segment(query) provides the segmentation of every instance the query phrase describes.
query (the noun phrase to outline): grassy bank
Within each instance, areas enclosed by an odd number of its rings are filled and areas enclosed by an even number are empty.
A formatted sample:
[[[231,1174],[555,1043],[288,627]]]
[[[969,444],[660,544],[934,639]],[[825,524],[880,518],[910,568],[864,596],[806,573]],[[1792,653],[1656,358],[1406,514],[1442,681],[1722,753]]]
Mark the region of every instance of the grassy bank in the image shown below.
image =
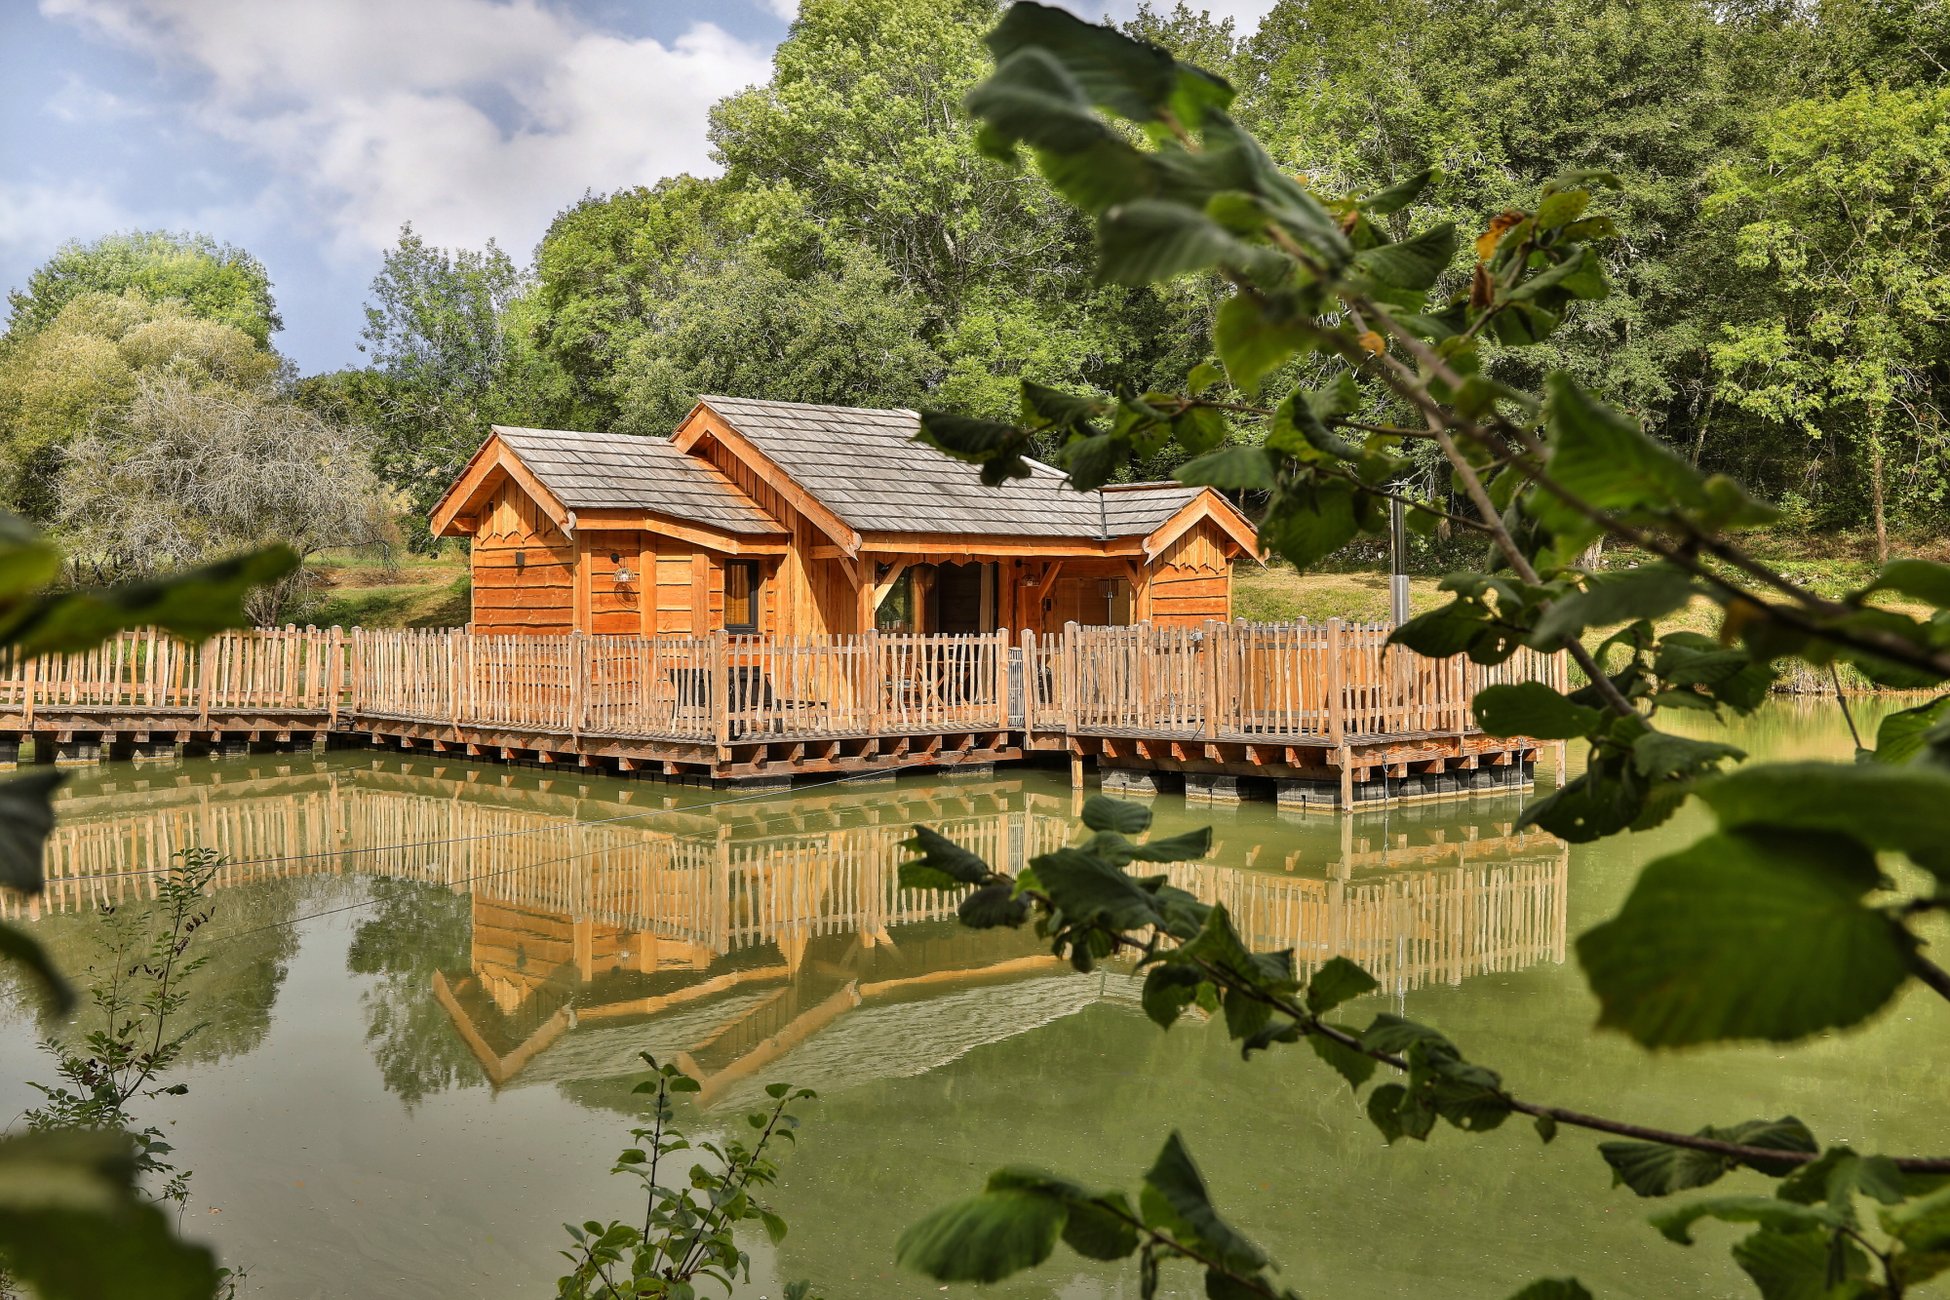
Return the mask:
[[[290,621],[316,626],[433,628],[462,626],[470,618],[470,584],[466,554],[457,549],[432,556],[401,554],[389,561],[364,555],[329,559],[313,566],[318,583],[295,607]]]

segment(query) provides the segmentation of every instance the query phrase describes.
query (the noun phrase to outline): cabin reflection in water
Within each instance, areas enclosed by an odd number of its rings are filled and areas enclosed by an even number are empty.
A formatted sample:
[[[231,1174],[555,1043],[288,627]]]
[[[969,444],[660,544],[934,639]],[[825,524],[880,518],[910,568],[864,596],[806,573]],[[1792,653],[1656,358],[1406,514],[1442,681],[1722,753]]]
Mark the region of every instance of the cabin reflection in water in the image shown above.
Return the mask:
[[[307,763],[153,778],[131,799],[110,780],[66,796],[47,855],[49,890],[38,900],[5,899],[4,912],[28,916],[151,894],[173,851],[198,843],[231,858],[216,884],[226,889],[293,875],[348,874],[417,880],[469,895],[469,965],[431,974],[430,989],[493,1085],[616,1079],[640,1071],[640,1050],[676,1060],[703,1082],[706,1103],[740,1095],[773,1076],[828,1089],[861,1078],[924,1073],[969,1051],[1108,1000],[1137,1006],[1138,982],[1122,964],[1079,978],[1027,932],[962,930],[953,897],[897,888],[901,844],[914,822],[929,824],[1011,872],[1077,833],[1076,804],[1033,777],[962,785],[890,786],[705,805],[664,788],[580,784],[460,765]],[[1476,801],[1460,812],[1437,807],[1284,824],[1269,817],[1222,821],[1210,860],[1166,868],[1176,885],[1226,905],[1251,947],[1293,949],[1304,971],[1339,953],[1364,965],[1396,998],[1420,985],[1564,960],[1568,851],[1547,834],[1511,830],[1518,804]]]

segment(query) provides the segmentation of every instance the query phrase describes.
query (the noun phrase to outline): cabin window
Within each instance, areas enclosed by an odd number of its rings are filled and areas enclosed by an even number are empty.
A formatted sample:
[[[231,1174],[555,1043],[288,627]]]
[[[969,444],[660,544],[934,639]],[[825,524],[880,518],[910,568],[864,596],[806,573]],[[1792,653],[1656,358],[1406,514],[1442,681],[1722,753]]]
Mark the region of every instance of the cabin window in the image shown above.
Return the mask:
[[[758,562],[750,560],[731,560],[724,566],[724,627],[727,632],[755,634],[759,631],[760,574]]]

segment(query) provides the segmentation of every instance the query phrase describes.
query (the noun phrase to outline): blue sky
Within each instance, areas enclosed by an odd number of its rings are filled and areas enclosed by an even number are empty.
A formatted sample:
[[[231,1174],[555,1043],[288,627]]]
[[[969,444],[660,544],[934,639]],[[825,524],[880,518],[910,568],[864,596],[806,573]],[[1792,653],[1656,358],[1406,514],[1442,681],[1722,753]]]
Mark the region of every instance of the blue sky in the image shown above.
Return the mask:
[[[554,213],[586,191],[604,192],[686,171],[710,172],[705,113],[717,98],[768,77],[771,52],[787,33],[796,0],[297,0],[0,0],[0,110],[10,127],[0,139],[0,284],[16,286],[63,241],[132,228],[196,229],[249,249],[268,264],[286,328],[274,341],[306,374],[354,363],[366,289],[403,221],[437,244],[479,246],[491,238],[524,263]],[[1249,24],[1271,0],[1207,0]],[[1113,14],[1134,7],[1135,0],[1111,0]]]

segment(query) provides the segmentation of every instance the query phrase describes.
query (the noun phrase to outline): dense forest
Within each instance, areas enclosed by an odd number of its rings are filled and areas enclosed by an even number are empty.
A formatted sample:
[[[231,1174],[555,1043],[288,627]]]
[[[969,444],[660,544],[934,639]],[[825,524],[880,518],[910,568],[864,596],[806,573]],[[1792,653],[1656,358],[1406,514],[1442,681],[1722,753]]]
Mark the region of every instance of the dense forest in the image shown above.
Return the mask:
[[[0,356],[4,505],[59,531],[88,575],[119,576],[278,536],[308,553],[347,543],[424,538],[417,522],[494,422],[661,433],[704,391],[859,405],[914,405],[1007,417],[1022,377],[1057,387],[1143,393],[1207,356],[1220,282],[1191,276],[1162,289],[1100,284],[1086,222],[1037,177],[986,158],[961,100],[989,66],[982,40],[1000,9],[988,0],[806,0],[769,81],[717,103],[710,128],[720,174],[584,196],[562,209],[526,265],[499,248],[442,249],[405,227],[370,290],[362,367],[302,378],[273,349],[279,321],[267,270],[249,254],[197,235],[125,234],[68,246],[13,294]],[[1233,81],[1239,118],[1305,183],[1325,194],[1365,192],[1431,167],[1437,178],[1396,220],[1405,231],[1447,218],[1473,233],[1567,167],[1616,172],[1608,299],[1585,306],[1544,346],[1492,359],[1516,385],[1563,367],[1629,410],[1701,468],[1733,472],[1805,529],[1924,533],[1945,518],[1945,317],[1950,314],[1950,8],[1931,0],[1713,4],[1700,0],[1281,0],[1252,32],[1185,8],[1145,10],[1130,28]]]

